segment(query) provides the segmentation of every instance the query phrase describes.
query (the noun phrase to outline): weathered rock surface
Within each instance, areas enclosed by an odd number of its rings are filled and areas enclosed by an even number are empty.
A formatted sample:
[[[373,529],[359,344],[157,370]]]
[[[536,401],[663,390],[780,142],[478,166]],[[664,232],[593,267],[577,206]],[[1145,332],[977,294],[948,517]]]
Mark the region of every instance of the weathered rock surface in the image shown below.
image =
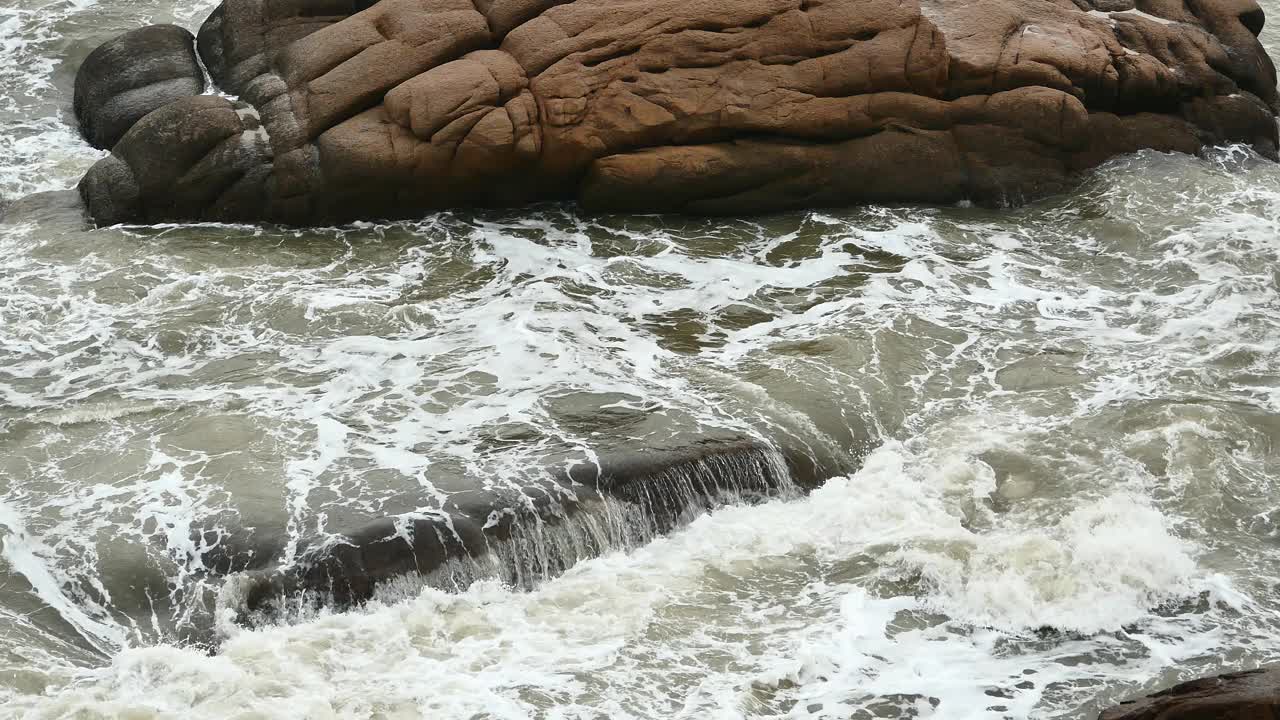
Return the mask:
[[[205,88],[205,77],[196,56],[195,39],[187,29],[172,25],[153,25],[128,32],[98,47],[84,60],[77,73],[74,90],[73,108],[83,134],[95,147],[110,148],[136,123],[149,113],[175,100],[201,94]]]
[[[1142,699],[1126,702],[1101,714],[1099,720],[1275,720],[1280,717],[1280,669],[1272,668],[1228,674],[1186,682]]]
[[[244,102],[209,97],[181,99],[141,121],[82,183],[90,214],[100,223],[180,219],[263,220],[305,224],[373,217],[403,217],[443,207],[509,205],[549,199],[576,199],[590,209],[736,213],[873,201],[1010,203],[1066,188],[1076,173],[1115,155],[1145,148],[1193,153],[1211,144],[1245,143],[1273,159],[1277,153],[1275,68],[1258,41],[1264,14],[1251,0],[384,0],[225,0],[200,30],[198,48],[217,85]]]

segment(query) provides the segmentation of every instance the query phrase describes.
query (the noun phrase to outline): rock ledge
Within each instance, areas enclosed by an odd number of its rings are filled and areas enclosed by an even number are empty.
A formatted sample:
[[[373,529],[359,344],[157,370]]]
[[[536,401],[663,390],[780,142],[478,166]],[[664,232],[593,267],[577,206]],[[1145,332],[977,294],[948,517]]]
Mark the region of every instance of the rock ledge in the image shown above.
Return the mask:
[[[1271,668],[1232,673],[1185,682],[1144,698],[1126,702],[1101,714],[1099,720],[1275,720],[1280,717],[1280,669]]]

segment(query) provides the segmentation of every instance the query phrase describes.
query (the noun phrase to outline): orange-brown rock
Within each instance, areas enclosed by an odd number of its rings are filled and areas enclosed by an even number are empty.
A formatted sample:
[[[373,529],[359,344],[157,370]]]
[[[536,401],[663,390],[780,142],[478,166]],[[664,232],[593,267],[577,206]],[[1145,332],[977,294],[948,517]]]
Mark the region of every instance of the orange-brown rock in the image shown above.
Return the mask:
[[[376,217],[405,217],[445,207],[509,205],[541,200],[577,200],[589,209],[737,213],[821,205],[898,201],[1012,203],[1065,188],[1077,173],[1118,154],[1145,148],[1194,153],[1211,144],[1244,143],[1272,159],[1277,154],[1275,68],[1258,41],[1263,11],[1251,0],[382,0],[225,0],[200,30],[198,48],[217,85],[241,100],[196,96],[176,101],[138,122],[80,186],[98,223],[192,219],[317,223]]]

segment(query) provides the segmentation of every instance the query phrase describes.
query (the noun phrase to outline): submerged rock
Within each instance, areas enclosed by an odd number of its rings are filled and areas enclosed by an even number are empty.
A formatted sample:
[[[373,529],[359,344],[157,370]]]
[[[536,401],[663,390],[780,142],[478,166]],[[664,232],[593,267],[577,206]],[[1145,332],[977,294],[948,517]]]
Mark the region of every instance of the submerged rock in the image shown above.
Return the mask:
[[[897,201],[1012,203],[1066,188],[1075,174],[1116,155],[1146,148],[1192,153],[1212,144],[1243,143],[1274,159],[1277,151],[1275,68],[1257,39],[1265,17],[1254,0],[474,0],[225,0],[200,30],[198,48],[216,83],[245,104],[215,97],[178,100],[91,170],[81,186],[91,214],[99,223],[193,219],[311,223],[410,216],[444,207],[513,205],[538,200],[577,200],[589,209],[737,214],[810,206]]]
[[[29,223],[51,228],[64,228],[70,231],[84,226],[83,206],[75,190],[57,190],[40,192],[7,201],[0,199],[0,225]]]
[[[1280,717],[1280,668],[1271,668],[1226,674],[1215,677],[1197,679],[1183,683],[1141,699],[1129,701],[1102,713],[1099,720],[1274,720]]]
[[[174,25],[153,25],[128,32],[98,47],[81,64],[75,79],[73,108],[83,134],[94,147],[112,148],[135,123],[148,114],[177,99],[198,95],[205,90],[205,77],[196,55],[194,38],[188,30]]]
[[[243,620],[256,611],[268,615],[305,597],[318,604],[341,607],[373,598],[377,589],[402,578],[414,583],[429,579],[437,584],[459,589],[480,577],[495,577],[514,587],[527,588],[563,572],[577,562],[614,550],[634,548],[683,525],[716,504],[799,494],[792,462],[768,444],[748,439],[709,439],[679,447],[617,453],[595,459],[572,462],[549,471],[546,483],[511,493],[480,489],[455,495],[438,511],[377,518],[363,525],[310,540],[290,562],[270,567],[230,559],[226,567],[248,569],[229,578],[223,598]]]

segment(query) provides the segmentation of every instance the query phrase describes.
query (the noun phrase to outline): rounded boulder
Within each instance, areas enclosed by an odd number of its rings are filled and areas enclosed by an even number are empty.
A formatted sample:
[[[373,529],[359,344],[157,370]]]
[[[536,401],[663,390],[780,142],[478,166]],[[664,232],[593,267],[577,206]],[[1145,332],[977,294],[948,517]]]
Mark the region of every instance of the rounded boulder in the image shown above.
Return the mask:
[[[74,90],[74,111],[83,136],[95,147],[110,149],[135,124],[147,114],[177,99],[200,94],[205,90],[204,74],[196,57],[194,36],[186,29],[173,25],[152,25],[124,33],[98,47],[84,60],[77,73]]]

